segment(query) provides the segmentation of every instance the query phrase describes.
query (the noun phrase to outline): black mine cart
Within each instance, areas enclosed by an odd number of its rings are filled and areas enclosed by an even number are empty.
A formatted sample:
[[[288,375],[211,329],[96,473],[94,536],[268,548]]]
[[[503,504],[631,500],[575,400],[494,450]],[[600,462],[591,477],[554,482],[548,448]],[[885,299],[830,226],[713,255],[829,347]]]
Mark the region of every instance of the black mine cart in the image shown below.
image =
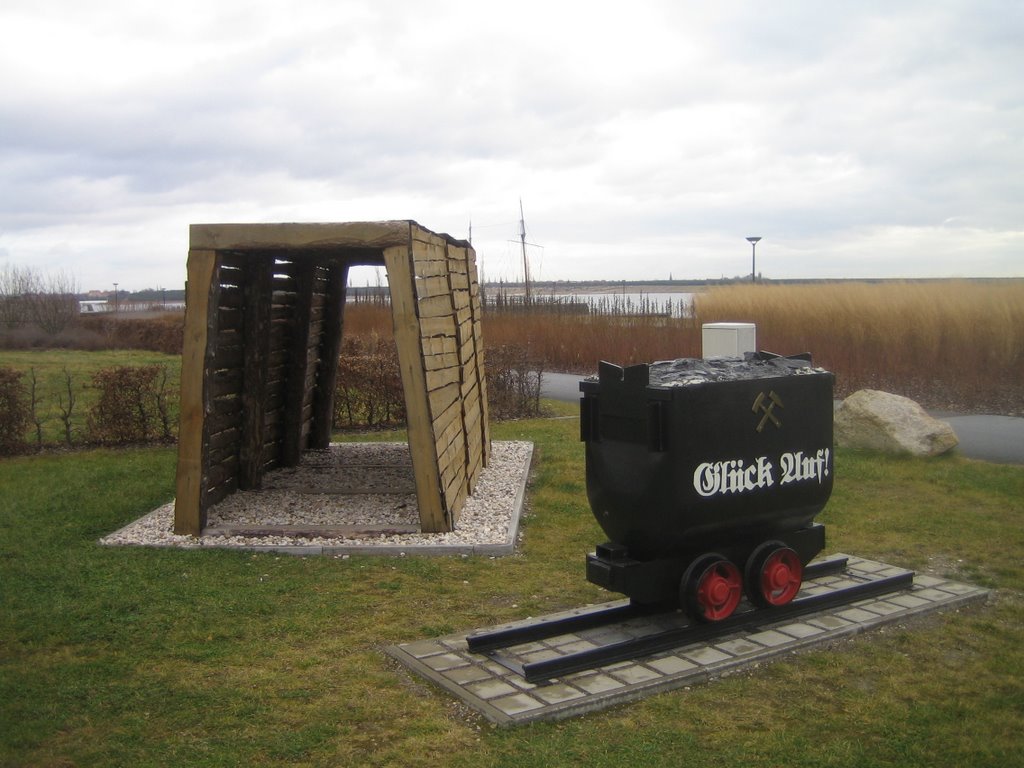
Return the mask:
[[[830,497],[833,480],[833,374],[812,366],[808,355],[790,359],[759,352],[742,358],[682,359],[622,368],[602,361],[598,376],[581,382],[581,438],[586,444],[586,480],[589,503],[608,540],[587,558],[587,580],[646,605],[678,604],[695,618],[716,622],[732,614],[744,594],[758,607],[786,605],[799,592],[804,566],[824,548],[824,527],[813,521]]]

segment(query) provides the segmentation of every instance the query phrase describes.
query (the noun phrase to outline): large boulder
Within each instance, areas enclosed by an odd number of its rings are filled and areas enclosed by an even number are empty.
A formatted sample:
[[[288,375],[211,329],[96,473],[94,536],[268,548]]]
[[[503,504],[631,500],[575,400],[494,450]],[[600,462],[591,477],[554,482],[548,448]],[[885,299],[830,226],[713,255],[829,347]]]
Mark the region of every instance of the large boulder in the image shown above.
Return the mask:
[[[865,389],[853,393],[840,404],[835,412],[834,427],[836,445],[892,453],[909,453],[916,456],[935,456],[946,452],[958,444],[958,439],[951,426],[928,415],[921,406],[911,399],[890,393]]]

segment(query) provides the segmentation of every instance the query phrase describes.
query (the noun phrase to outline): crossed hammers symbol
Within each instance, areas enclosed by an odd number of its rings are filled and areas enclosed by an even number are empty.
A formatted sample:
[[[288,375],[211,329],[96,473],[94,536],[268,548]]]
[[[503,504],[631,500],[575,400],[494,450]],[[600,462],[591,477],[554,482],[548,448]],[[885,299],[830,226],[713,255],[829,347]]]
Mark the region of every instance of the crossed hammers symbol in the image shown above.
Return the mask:
[[[777,427],[781,427],[781,421],[777,418],[773,412],[775,407],[784,408],[783,402],[774,391],[770,391],[767,396],[762,392],[757,395],[752,407],[752,412],[756,414],[761,410],[764,414],[755,430],[759,433],[762,432],[766,424],[769,420]]]

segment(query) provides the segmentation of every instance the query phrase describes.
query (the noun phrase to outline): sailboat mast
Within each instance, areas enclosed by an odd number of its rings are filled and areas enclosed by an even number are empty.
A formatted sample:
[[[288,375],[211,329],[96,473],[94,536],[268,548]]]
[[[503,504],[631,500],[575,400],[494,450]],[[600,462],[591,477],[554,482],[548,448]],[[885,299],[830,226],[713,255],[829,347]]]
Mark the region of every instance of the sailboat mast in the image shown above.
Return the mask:
[[[529,268],[526,249],[526,243],[525,238],[526,236],[525,223],[521,198],[520,199],[520,211],[521,215],[520,222],[520,235],[523,261],[525,302],[527,305],[531,303],[531,292],[530,285]]]

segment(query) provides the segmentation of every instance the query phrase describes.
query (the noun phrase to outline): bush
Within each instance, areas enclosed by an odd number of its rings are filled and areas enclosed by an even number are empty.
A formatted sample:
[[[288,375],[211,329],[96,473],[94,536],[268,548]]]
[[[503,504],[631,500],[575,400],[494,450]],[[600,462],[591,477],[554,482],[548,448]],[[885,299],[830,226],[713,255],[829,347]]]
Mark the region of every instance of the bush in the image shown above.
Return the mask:
[[[528,418],[540,415],[540,402],[543,362],[532,358],[527,348],[517,345],[508,344],[487,349],[485,363],[489,414],[492,419]]]
[[[31,422],[31,409],[25,388],[21,382],[22,374],[14,369],[3,367],[0,371],[0,455],[12,455],[24,451],[26,447],[24,436]]]
[[[102,369],[92,376],[92,386],[99,390],[99,398],[89,413],[89,428],[91,439],[99,443],[124,444],[174,438],[168,411],[167,369],[161,364],[135,367],[123,366]]]
[[[87,332],[102,342],[97,347],[85,346],[83,348],[128,349],[138,349],[169,354],[181,354],[183,349],[184,319],[182,314],[169,312],[158,317],[126,317],[122,315],[105,315],[80,318],[80,325]]]
[[[404,395],[396,349],[392,340],[372,334],[345,339],[340,360],[334,406],[334,428],[378,428],[402,425],[406,418]],[[542,364],[531,357],[526,348],[515,345],[505,345],[496,349],[487,348],[485,362],[489,412],[491,419],[526,418],[539,415]]]
[[[366,337],[346,338],[339,363],[334,409],[334,427],[339,428],[376,428],[403,424],[406,418],[404,395],[396,350],[393,341],[373,335]]]

